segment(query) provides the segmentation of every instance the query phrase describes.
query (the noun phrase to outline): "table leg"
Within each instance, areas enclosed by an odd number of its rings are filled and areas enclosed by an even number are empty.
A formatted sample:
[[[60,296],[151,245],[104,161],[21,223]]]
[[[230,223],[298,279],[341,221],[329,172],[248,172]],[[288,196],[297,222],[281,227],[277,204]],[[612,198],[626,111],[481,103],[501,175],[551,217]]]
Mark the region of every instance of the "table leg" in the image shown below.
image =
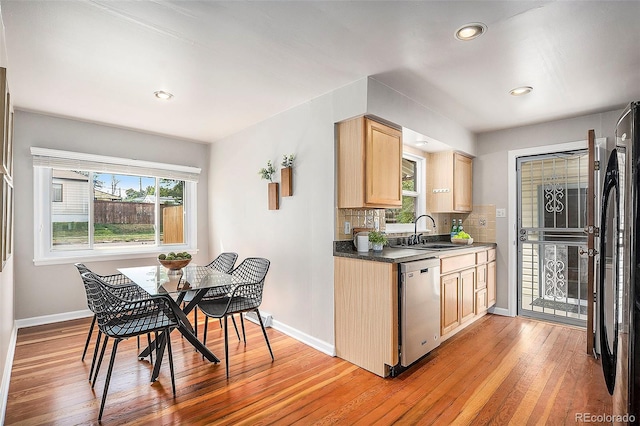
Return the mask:
[[[221,361],[194,335],[194,330],[186,315],[189,311],[193,309],[206,293],[208,289],[203,289],[198,291],[191,302],[186,306],[184,311],[180,309],[179,305],[171,297],[167,297],[169,303],[174,305],[174,311],[178,319],[178,330],[194,347],[198,351],[206,358],[210,361],[218,364]],[[170,338],[169,336],[165,336],[165,332],[161,332],[158,339],[153,341],[149,347],[148,347],[139,354],[140,359],[149,355],[151,351],[156,349],[159,340],[161,345],[153,371],[151,380],[155,381],[158,376],[164,350],[163,338]]]

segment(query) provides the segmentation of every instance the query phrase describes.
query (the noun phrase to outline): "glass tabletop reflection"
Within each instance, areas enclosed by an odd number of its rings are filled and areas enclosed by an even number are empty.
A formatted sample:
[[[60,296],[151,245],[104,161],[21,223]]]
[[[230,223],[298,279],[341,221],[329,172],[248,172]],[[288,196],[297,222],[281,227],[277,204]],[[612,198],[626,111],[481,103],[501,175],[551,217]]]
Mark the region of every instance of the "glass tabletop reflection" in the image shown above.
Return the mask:
[[[159,265],[138,267],[122,268],[117,269],[119,272],[126,276],[137,285],[152,295],[159,295],[173,293],[177,293],[229,285],[234,283],[233,277],[228,274],[208,268],[191,264],[177,271],[169,270],[163,266]]]

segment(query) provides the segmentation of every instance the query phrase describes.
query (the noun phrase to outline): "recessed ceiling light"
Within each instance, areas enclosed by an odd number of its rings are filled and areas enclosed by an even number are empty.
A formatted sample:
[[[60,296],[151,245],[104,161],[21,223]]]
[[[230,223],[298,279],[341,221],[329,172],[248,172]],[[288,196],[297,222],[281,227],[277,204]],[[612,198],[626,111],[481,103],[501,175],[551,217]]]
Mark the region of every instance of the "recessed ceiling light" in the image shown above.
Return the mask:
[[[525,95],[531,92],[534,89],[530,86],[522,86],[513,89],[509,91],[510,94],[514,96],[518,96]]]
[[[428,144],[428,141],[424,140],[419,140],[421,141],[416,141],[415,144],[417,146],[423,146]]]
[[[170,100],[173,96],[171,93],[163,91],[158,91],[154,92],[155,97],[161,100]]]
[[[462,41],[468,41],[476,38],[482,35],[487,29],[486,25],[479,23],[469,23],[459,28],[455,33],[456,38]]]

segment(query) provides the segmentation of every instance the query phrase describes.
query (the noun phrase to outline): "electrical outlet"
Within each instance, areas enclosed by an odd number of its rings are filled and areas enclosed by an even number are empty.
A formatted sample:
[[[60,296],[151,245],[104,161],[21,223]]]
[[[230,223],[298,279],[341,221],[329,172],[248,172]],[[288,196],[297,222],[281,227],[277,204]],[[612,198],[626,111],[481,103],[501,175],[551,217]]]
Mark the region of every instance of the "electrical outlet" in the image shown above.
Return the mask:
[[[374,228],[377,233],[378,231],[379,233],[380,229],[379,217],[374,217]]]
[[[480,218],[479,221],[479,226],[481,227],[485,227],[486,225],[486,219],[484,218]]]
[[[344,234],[346,235],[351,234],[351,226],[350,222],[346,221],[344,223]]]
[[[502,218],[506,217],[506,209],[504,208],[497,208],[496,211],[496,217],[498,218]]]

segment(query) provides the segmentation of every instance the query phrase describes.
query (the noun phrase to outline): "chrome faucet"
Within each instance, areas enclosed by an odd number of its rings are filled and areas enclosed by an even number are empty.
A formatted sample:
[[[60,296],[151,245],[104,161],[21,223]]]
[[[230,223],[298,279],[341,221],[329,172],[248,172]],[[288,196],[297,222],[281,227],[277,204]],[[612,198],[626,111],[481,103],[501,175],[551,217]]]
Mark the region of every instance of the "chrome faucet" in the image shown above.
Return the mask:
[[[432,221],[434,230],[436,227],[436,223],[433,217],[427,214],[425,214],[418,216],[414,221],[414,234],[413,236],[409,238],[409,245],[418,244],[418,239],[420,235],[422,235],[423,234],[418,235],[417,230],[417,224],[419,219],[423,217],[428,217]]]

